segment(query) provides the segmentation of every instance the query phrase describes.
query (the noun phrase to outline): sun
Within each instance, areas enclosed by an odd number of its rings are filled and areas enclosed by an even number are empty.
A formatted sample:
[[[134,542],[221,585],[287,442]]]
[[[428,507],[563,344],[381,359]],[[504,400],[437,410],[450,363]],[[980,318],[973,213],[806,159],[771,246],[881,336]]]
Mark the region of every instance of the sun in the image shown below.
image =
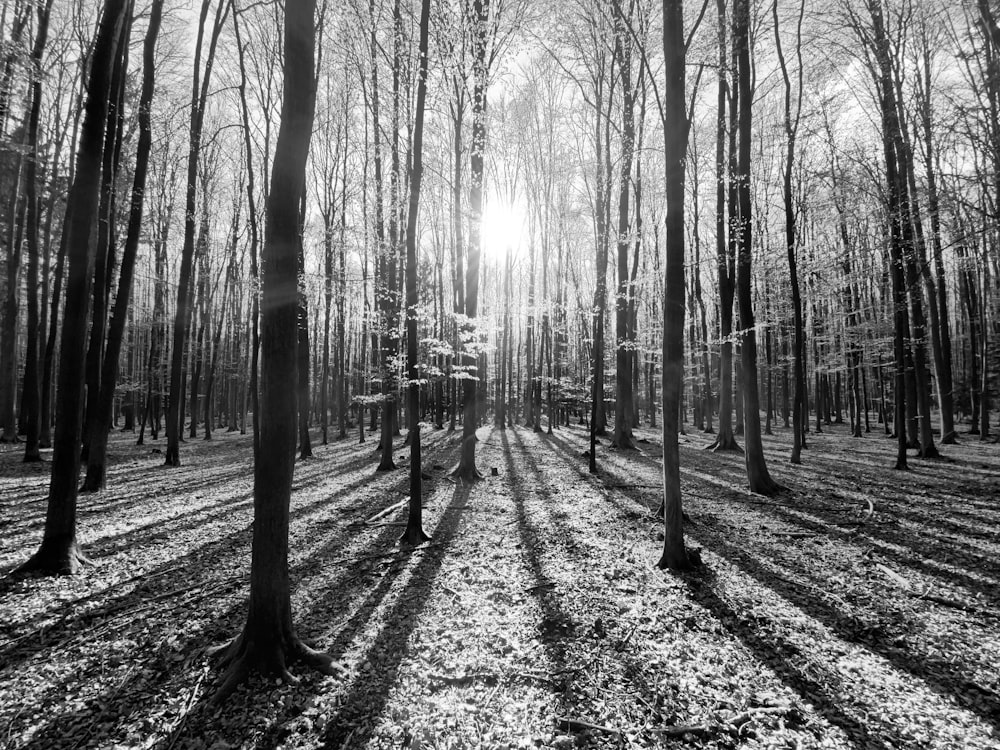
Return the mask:
[[[482,247],[485,258],[494,261],[501,261],[509,254],[515,255],[524,240],[526,232],[526,223],[524,209],[520,206],[499,200],[489,201],[484,209],[482,229]]]

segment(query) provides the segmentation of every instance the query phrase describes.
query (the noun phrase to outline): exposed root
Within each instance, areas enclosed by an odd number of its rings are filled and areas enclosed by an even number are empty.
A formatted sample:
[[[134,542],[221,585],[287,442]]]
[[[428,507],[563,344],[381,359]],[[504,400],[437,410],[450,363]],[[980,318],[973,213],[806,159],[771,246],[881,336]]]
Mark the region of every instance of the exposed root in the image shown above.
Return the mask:
[[[625,434],[622,434],[615,437],[611,443],[611,448],[622,450],[637,450],[638,447],[633,437]]]
[[[478,470],[474,464],[463,467],[461,462],[450,471],[449,476],[453,477],[465,483],[473,483],[484,479],[484,475]]]
[[[655,567],[661,570],[670,570],[676,572],[689,571],[694,569],[700,562],[700,553],[696,562],[693,558],[694,556],[689,554],[685,549],[677,553],[669,553],[665,549]]]
[[[347,669],[327,654],[309,647],[293,634],[263,642],[246,637],[246,631],[229,643],[209,650],[210,654],[222,653],[219,665],[226,668],[220,685],[211,698],[212,705],[222,705],[236,689],[255,673],[267,677],[275,677],[287,684],[298,684],[300,680],[288,670],[289,665],[297,662],[330,676],[339,676],[347,673]]]
[[[919,453],[919,456],[924,459],[937,459],[942,458],[942,455],[934,444],[931,442],[927,448],[922,448]]]
[[[431,537],[425,533],[421,526],[417,525],[411,528],[408,524],[407,527],[399,539],[400,543],[414,547],[427,542],[431,540]]]
[[[766,479],[758,480],[751,484],[749,489],[752,493],[770,497],[788,491],[789,488],[775,481],[768,476]]]
[[[740,446],[732,435],[726,436],[720,434],[715,441],[705,447],[705,449],[714,452],[735,452],[740,454],[744,453],[744,449]]]
[[[61,545],[43,540],[42,545],[27,561],[13,570],[10,575],[16,577],[33,574],[52,576],[74,575],[80,572],[82,568],[94,564],[81,551],[78,544],[74,541],[67,545]]]

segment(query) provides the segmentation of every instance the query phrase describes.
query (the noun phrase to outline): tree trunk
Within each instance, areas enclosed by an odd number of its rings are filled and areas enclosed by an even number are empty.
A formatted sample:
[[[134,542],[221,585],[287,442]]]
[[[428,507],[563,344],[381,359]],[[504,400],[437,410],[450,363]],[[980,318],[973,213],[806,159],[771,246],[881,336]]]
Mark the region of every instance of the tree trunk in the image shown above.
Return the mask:
[[[478,306],[483,205],[483,186],[487,120],[488,50],[490,39],[490,0],[472,0],[474,74],[472,109],[472,140],[470,154],[470,176],[469,199],[470,216],[468,253],[465,280],[465,316],[473,322],[478,314]],[[483,477],[476,468],[475,457],[477,414],[477,383],[481,374],[477,372],[477,377],[463,378],[463,432],[459,464],[452,470],[452,475],[466,481],[473,481]],[[477,357],[467,352],[462,356],[466,366],[474,369]],[[474,329],[467,325],[467,334],[474,335]]]
[[[27,292],[27,346],[24,374],[24,411],[22,415],[26,428],[26,437],[24,462],[40,462],[40,386],[38,374],[38,346],[40,337],[38,292],[40,243],[39,200],[37,193],[38,171],[38,137],[42,89],[41,75],[36,75],[31,86],[31,105],[28,123],[25,188],[27,253],[28,257]],[[48,30],[49,16],[53,0],[45,0],[44,5],[40,5],[37,10],[38,26],[32,52],[32,64],[40,71]]]
[[[183,404],[182,395],[184,367],[184,356],[191,317],[191,281],[195,250],[195,232],[197,217],[197,188],[202,129],[217,41],[230,6],[229,0],[219,0],[203,76],[201,72],[201,57],[205,23],[212,0],[203,0],[200,13],[195,48],[191,96],[191,110],[189,128],[189,144],[185,204],[185,227],[179,274],[171,360],[169,396],[166,425],[167,443],[165,466],[180,466],[179,444],[183,430]]]
[[[717,0],[719,58],[717,104],[716,161],[717,178],[716,191],[716,242],[719,295],[720,332],[721,341],[719,389],[719,426],[716,440],[707,447],[713,451],[741,450],[735,439],[733,428],[733,345],[732,339],[734,284],[733,264],[727,241],[726,195],[728,181],[725,176],[727,171],[726,146],[727,118],[726,105],[729,88],[727,83],[726,18],[725,0]]]
[[[885,33],[881,8],[877,0],[867,0],[874,33],[872,44],[878,68],[872,72],[879,89],[884,157],[889,200],[888,207],[890,230],[890,241],[889,245],[894,312],[894,331],[895,382],[894,389],[895,410],[894,427],[897,438],[897,456],[895,468],[899,470],[907,469],[906,385],[905,378],[908,320],[900,207],[900,179],[897,172],[896,137],[898,131],[897,110],[892,82],[888,40]]]
[[[106,453],[119,367],[120,352],[131,299],[135,265],[143,220],[143,212],[146,178],[152,141],[150,111],[154,89],[155,48],[161,20],[163,0],[154,0],[150,12],[150,19],[143,50],[143,80],[138,112],[139,124],[139,137],[131,198],[129,221],[122,257],[118,288],[109,328],[107,346],[102,364],[101,389],[98,400],[88,454],[86,475],[82,489],[86,492],[94,492],[104,488],[106,479]]]
[[[737,273],[739,312],[741,335],[742,388],[744,409],[745,454],[750,491],[769,496],[782,489],[770,476],[766,465],[761,437],[755,319],[752,304],[752,280],[751,163],[751,112],[752,104],[749,24],[750,20],[749,0],[735,0],[733,36],[738,88],[735,99],[738,107],[738,155],[736,179],[738,200],[737,247],[738,256]]]
[[[98,212],[105,125],[112,89],[112,71],[116,60],[123,52],[118,43],[131,5],[125,0],[105,0],[103,15],[92,50],[87,102],[79,142],[75,178],[70,192],[65,232],[69,233],[66,299],[58,375],[57,417],[47,511],[43,539],[39,550],[19,568],[20,572],[38,571],[50,574],[74,574],[86,560],[80,552],[76,536],[77,485],[80,465],[80,438],[82,426],[83,376],[90,297],[96,251],[95,218]]]
[[[621,145],[618,207],[617,246],[617,291],[615,299],[616,325],[616,374],[615,424],[612,445],[620,449],[635,449],[636,445],[632,433],[633,409],[632,357],[629,345],[630,280],[629,269],[629,254],[633,244],[630,238],[629,203],[633,155],[635,145],[634,92],[631,77],[632,43],[627,30],[631,25],[631,20],[623,11],[620,0],[612,2],[615,25],[615,40],[614,53],[618,63],[620,84],[623,90]]]
[[[426,93],[430,0],[422,0],[421,6],[415,119],[413,131],[412,160],[409,189],[409,208],[407,216],[405,285],[406,303],[406,351],[407,365],[408,425],[410,452],[410,494],[407,524],[400,541],[416,546],[430,539],[422,527],[422,464],[419,408],[421,391],[418,364],[418,310],[419,300],[417,254],[417,224],[422,175],[423,128]]]
[[[221,701],[253,672],[290,678],[286,667],[296,659],[327,673],[332,673],[332,659],[305,646],[295,633],[292,623],[288,563],[289,506],[296,448],[297,390],[287,384],[296,382],[297,316],[297,252],[300,240],[299,205],[312,126],[314,99],[312,95],[315,0],[290,0],[285,5],[284,84],[281,121],[271,177],[263,258],[263,296],[261,330],[261,383],[259,427],[262,450],[256,455],[254,470],[254,515],[250,591],[247,619],[241,634],[224,654],[228,669],[215,700]]]
[[[684,284],[685,238],[684,234],[685,164],[689,124],[686,118],[683,24],[682,0],[663,0],[664,98],[663,116],[666,195],[664,290],[663,295],[662,389],[664,407],[662,432],[664,485],[663,492],[664,544],[658,567],[678,570],[692,567],[684,542],[678,435],[678,418],[684,359]]]

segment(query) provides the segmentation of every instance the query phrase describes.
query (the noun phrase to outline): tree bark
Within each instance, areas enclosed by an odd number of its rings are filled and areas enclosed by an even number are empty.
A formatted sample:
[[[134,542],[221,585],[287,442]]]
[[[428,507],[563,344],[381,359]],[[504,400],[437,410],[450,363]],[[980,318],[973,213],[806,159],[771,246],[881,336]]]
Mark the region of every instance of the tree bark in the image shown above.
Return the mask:
[[[422,467],[420,421],[421,382],[418,364],[418,309],[419,303],[417,241],[417,225],[422,175],[423,135],[428,55],[430,0],[422,0],[419,33],[419,59],[417,77],[416,106],[414,120],[406,236],[405,292],[406,296],[406,342],[408,407],[407,411],[410,452],[410,493],[407,522],[401,541],[411,545],[421,544],[429,539],[422,527]]]
[[[254,464],[254,516],[248,616],[241,635],[228,647],[223,660],[229,666],[215,700],[222,701],[252,672],[292,679],[287,665],[298,660],[329,674],[333,672],[331,657],[308,648],[296,635],[292,622],[288,568],[289,508],[296,447],[297,389],[288,385],[296,382],[297,316],[297,259],[300,236],[299,206],[313,121],[314,0],[287,0],[285,7],[284,50],[284,84],[281,119],[272,172],[264,242],[261,336],[260,442],[267,449],[259,451]]]
[[[38,25],[31,57],[34,78],[31,87],[31,106],[28,122],[25,189],[27,253],[28,257],[27,292],[27,341],[24,376],[24,402],[25,412],[22,416],[26,429],[24,462],[36,462],[41,460],[40,449],[40,423],[39,340],[40,336],[38,295],[40,242],[39,199],[37,193],[38,171],[38,139],[42,89],[41,64],[48,33],[49,18],[53,0],[47,0],[37,10]]]
[[[123,53],[118,43],[132,3],[126,0],[105,0],[103,14],[93,47],[87,101],[78,149],[75,177],[70,193],[65,232],[69,233],[65,313],[59,359],[56,426],[49,493],[43,540],[37,552],[19,568],[19,572],[35,571],[50,574],[74,574],[86,560],[80,551],[76,536],[76,518],[83,397],[83,376],[90,297],[96,253],[95,223],[98,210],[104,142],[104,132],[112,89],[112,72],[116,59]]]
[[[663,424],[663,477],[664,545],[657,567],[677,570],[692,567],[684,544],[682,499],[680,483],[680,464],[678,440],[680,395],[683,376],[684,352],[683,340],[685,311],[684,302],[684,264],[685,256],[684,209],[685,163],[689,124],[686,118],[685,83],[685,57],[682,0],[663,0],[664,97],[663,108],[666,208],[665,231],[666,256],[664,270],[662,364]]]
[[[194,72],[192,80],[187,180],[186,185],[184,238],[179,275],[171,360],[169,396],[166,422],[167,442],[165,466],[180,466],[179,443],[183,429],[182,418],[183,412],[182,389],[184,353],[191,316],[191,280],[195,251],[195,231],[197,219],[197,188],[202,129],[217,41],[230,6],[229,0],[219,0],[203,76],[201,70],[201,57],[205,23],[212,0],[203,0],[199,18],[194,59]]]
[[[143,80],[138,112],[139,136],[131,197],[129,222],[122,257],[118,288],[109,328],[107,345],[102,365],[101,391],[98,398],[88,454],[87,470],[82,491],[93,492],[104,488],[106,480],[106,455],[118,375],[120,354],[132,291],[135,264],[142,226],[146,178],[152,141],[150,111],[154,89],[155,48],[162,14],[163,0],[154,0],[150,10],[150,18],[143,50]]]
[[[717,172],[716,195],[716,246],[719,294],[720,335],[721,339],[719,389],[719,425],[716,440],[706,448],[717,451],[741,450],[735,439],[733,427],[733,351],[732,330],[733,325],[734,277],[733,262],[727,240],[727,220],[726,216],[727,194],[727,169],[726,148],[727,114],[726,106],[729,90],[727,81],[728,61],[726,35],[726,13],[725,0],[717,0],[719,64],[718,70],[716,168]]]
[[[490,0],[472,0],[474,74],[472,106],[472,140],[470,154],[470,175],[469,198],[470,215],[468,252],[465,273],[465,315],[469,322],[466,326],[466,333],[475,337],[474,324],[478,312],[483,204],[483,190],[487,118],[487,91],[489,70],[488,45],[490,34]],[[463,355],[463,361],[468,369],[462,383],[463,430],[459,464],[450,473],[464,481],[474,481],[483,477],[476,467],[475,458],[477,415],[477,389],[480,373],[471,376],[477,361],[475,354],[467,350]]]
[[[738,110],[738,145],[737,174],[738,216],[736,245],[738,254],[737,273],[738,299],[741,334],[742,387],[744,412],[745,457],[750,491],[769,496],[783,489],[770,477],[765,460],[761,435],[755,318],[752,303],[752,263],[751,145],[752,103],[749,23],[750,19],[749,0],[735,0],[733,37],[738,87],[736,99]]]

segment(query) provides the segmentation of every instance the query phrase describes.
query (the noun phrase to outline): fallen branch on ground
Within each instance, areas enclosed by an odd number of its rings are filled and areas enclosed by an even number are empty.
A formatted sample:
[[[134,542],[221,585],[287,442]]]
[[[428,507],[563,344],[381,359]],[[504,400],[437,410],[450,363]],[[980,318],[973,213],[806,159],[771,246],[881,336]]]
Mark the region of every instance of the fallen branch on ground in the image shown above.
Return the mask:
[[[566,717],[557,717],[555,721],[558,728],[563,731],[568,732],[597,731],[617,735],[622,734],[621,730],[611,727],[591,723],[581,719],[577,719]]]
[[[407,497],[390,506],[370,517],[364,522],[367,524],[372,524],[384,517],[405,506],[409,502],[409,498]]]

